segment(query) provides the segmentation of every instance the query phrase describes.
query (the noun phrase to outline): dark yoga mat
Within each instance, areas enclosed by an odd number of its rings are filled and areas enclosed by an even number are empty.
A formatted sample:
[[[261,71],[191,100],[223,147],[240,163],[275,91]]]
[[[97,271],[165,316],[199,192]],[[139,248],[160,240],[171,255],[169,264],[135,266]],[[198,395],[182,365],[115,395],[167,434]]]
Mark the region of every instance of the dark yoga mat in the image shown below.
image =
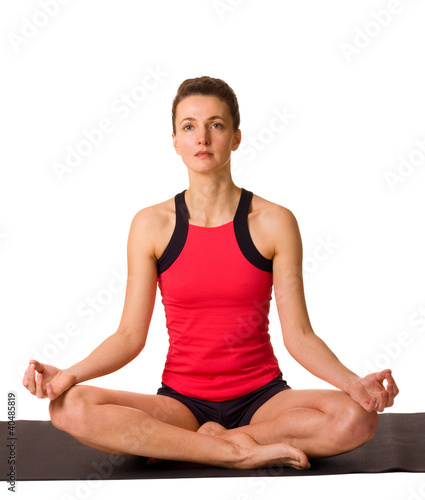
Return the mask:
[[[0,422],[0,439],[1,445],[0,480],[8,480],[10,471],[9,457],[16,452],[16,481],[25,480],[89,480],[110,479],[156,479],[202,477],[284,476],[302,476],[359,473],[403,472],[425,472],[425,413],[402,414],[388,413],[379,415],[379,424],[375,437],[357,450],[329,458],[310,459],[311,469],[307,471],[299,471],[289,468],[276,466],[253,470],[232,470],[194,463],[173,461],[165,461],[149,466],[146,458],[133,456],[121,457],[100,452],[86,447],[67,434],[54,428],[50,421],[16,421],[15,432],[13,439],[8,434],[7,422]],[[12,442],[16,438],[16,449],[6,446]]]

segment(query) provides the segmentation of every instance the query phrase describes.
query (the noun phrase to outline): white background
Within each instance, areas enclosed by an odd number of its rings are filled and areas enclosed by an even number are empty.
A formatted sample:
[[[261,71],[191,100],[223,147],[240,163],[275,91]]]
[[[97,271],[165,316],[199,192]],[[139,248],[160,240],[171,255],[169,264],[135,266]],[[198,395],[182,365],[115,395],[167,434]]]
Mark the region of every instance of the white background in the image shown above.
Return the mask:
[[[22,371],[32,356],[64,368],[80,360],[118,327],[124,301],[127,238],[131,220],[139,209],[170,198],[188,186],[186,169],[171,145],[171,103],[181,81],[205,74],[223,79],[235,90],[240,104],[243,144],[233,157],[235,183],[294,211],[303,237],[306,299],[313,327],[349,368],[363,375],[377,368],[391,367],[401,391],[391,412],[422,412],[425,406],[421,376],[425,343],[425,256],[424,215],[425,155],[415,141],[425,142],[425,112],[423,60],[425,4],[419,1],[286,1],[232,0],[140,1],[23,0],[0,4],[1,95],[0,254],[1,349],[0,420],[6,420],[6,394],[11,389],[18,394],[18,419],[48,420],[48,402],[35,399],[21,385]],[[102,482],[99,488],[86,490],[86,498],[109,498],[108,494],[169,494],[174,498],[253,500],[260,498],[371,498],[378,494],[389,499],[425,498],[425,474],[383,474],[304,478],[281,478],[253,483],[247,478]],[[168,343],[159,292],[147,344],[139,358],[118,372],[92,382],[100,386],[153,393],[159,385]],[[276,310],[272,307],[270,333],[284,376],[293,388],[329,387],[295,363],[284,350]],[[75,481],[46,483],[18,483],[18,494],[33,498],[84,498]],[[71,148],[84,150],[85,131],[96,129],[109,118],[109,129],[71,171],[58,175],[53,165],[65,164]],[[271,130],[277,110],[289,117],[279,131]],[[80,328],[75,336],[64,333],[70,322]],[[90,298],[95,298],[98,308],[88,316]],[[132,91],[134,97],[131,108],[122,101]],[[412,164],[400,169],[401,157]]]

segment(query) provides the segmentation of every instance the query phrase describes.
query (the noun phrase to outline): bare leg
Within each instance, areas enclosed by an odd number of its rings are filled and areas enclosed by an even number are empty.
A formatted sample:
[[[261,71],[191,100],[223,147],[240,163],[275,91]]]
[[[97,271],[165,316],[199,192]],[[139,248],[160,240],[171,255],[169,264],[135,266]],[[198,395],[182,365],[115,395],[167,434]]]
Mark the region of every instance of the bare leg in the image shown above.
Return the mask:
[[[309,466],[307,457],[303,452],[285,443],[275,443],[268,445],[260,445],[250,436],[242,432],[234,433],[229,439],[195,432],[199,425],[191,412],[179,402],[166,396],[150,395],[141,395],[86,386],[74,386],[58,399],[51,402],[50,411],[52,421],[55,426],[67,432],[86,445],[109,453],[136,455],[161,459],[179,460],[204,463],[227,468],[251,469],[268,465],[284,465],[301,469]]]
[[[368,413],[345,393],[335,390],[311,390],[301,391],[291,390],[279,393],[258,409],[251,420],[250,424],[236,429],[228,430],[214,422],[208,422],[198,429],[199,433],[218,436],[228,439],[234,434],[241,431],[251,436],[260,444],[264,445],[280,442],[284,442],[304,451],[309,458],[331,456],[352,450],[360,446],[373,437],[378,421],[378,416],[376,412]]]

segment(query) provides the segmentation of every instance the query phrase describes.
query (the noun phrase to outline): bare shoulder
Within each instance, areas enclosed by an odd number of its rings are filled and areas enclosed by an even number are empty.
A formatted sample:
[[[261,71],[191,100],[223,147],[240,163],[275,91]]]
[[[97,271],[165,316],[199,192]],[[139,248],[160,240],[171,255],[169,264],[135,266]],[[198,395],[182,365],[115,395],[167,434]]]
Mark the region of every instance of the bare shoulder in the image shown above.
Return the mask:
[[[296,223],[296,219],[292,211],[288,208],[265,199],[259,196],[254,194],[252,202],[251,212],[254,217],[260,218],[262,223],[267,224],[273,224],[284,225]]]
[[[157,259],[161,256],[167,244],[171,237],[175,224],[175,218],[174,197],[165,201],[144,208],[138,211],[134,216],[131,223],[129,241],[132,240],[137,244],[138,243],[151,253],[151,255]]]
[[[255,244],[262,247],[264,257],[272,258],[285,247],[299,244],[299,227],[295,216],[289,208],[283,206],[265,199],[259,196],[254,194],[248,219],[249,227]],[[261,240],[265,244],[260,244]]]
[[[174,199],[169,199],[163,202],[150,206],[146,207],[138,211],[134,216],[132,221],[136,226],[141,228],[150,229],[158,224],[162,225],[166,224],[170,217],[174,212]]]

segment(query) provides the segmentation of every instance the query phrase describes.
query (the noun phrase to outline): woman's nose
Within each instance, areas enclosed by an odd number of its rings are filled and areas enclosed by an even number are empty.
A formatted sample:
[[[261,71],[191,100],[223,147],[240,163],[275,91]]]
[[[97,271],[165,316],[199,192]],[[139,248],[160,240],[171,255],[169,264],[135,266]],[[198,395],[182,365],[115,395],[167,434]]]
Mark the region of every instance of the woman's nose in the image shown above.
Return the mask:
[[[208,144],[210,140],[209,130],[201,130],[199,133],[198,140],[198,144]]]

